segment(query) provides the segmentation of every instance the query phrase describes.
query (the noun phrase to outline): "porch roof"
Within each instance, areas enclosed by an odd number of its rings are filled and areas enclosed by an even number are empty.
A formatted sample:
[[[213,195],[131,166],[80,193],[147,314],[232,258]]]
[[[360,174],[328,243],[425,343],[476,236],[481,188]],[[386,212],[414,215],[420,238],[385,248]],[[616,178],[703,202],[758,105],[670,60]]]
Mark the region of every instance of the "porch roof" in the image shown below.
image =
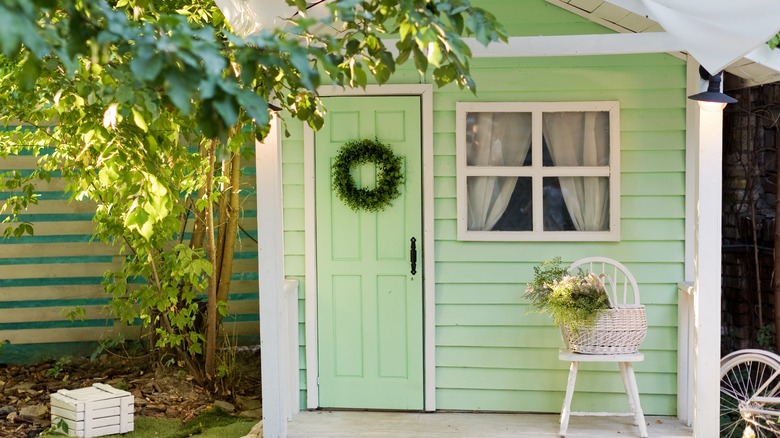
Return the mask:
[[[620,33],[656,33],[660,35],[665,29],[659,22],[668,21],[666,17],[658,17],[657,21],[653,19],[662,8],[655,7],[652,11],[647,6],[661,2],[654,0],[545,0],[549,3],[567,10]],[[770,38],[759,37],[759,43],[751,46],[756,48],[743,55],[737,53],[730,59],[737,58],[725,67],[726,71],[742,79],[744,87],[780,81],[780,50],[771,50],[764,42]],[[780,26],[780,18],[777,3],[770,3],[775,10],[768,10],[766,16],[777,24],[773,32],[770,27],[769,33],[774,34]],[[731,27],[733,32],[741,37],[746,31],[738,28],[736,21],[730,23],[729,18],[721,18],[723,27]],[[702,53],[702,57],[712,56],[719,57],[725,56],[718,52],[724,50],[715,41],[711,41],[710,54]],[[727,40],[736,39],[728,35],[719,35]],[[747,5],[741,1],[738,7],[744,9]],[[672,33],[672,24],[668,23],[667,30]],[[765,0],[755,0],[754,5]],[[692,43],[686,43],[684,47],[690,47]],[[708,64],[700,59],[701,64]],[[695,57],[699,58],[696,53],[692,53]],[[714,67],[720,64],[712,63]]]

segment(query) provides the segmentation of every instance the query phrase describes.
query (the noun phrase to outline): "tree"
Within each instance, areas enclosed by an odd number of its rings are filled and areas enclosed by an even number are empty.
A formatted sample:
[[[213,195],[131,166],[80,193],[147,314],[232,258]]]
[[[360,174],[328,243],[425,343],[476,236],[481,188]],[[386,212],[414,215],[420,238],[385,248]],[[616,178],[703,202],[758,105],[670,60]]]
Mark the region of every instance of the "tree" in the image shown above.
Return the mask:
[[[469,72],[470,50],[461,37],[470,34],[483,44],[507,38],[494,16],[464,0],[341,0],[328,3],[329,16],[318,20],[307,16],[304,0],[285,0],[299,9],[287,31],[267,30],[245,37],[234,35],[211,0],[1,0],[0,5],[0,51],[6,58],[0,117],[7,129],[0,139],[0,156],[25,152],[40,157],[34,173],[3,172],[3,188],[14,193],[3,206],[9,226],[6,236],[33,233],[32,225],[18,220],[27,207],[36,202],[35,183],[59,170],[73,199],[95,201],[96,238],[119,247],[125,257],[121,269],[105,276],[113,314],[129,324],[137,320],[150,329],[152,343],[203,380],[211,380],[218,371],[216,363],[217,329],[229,289],[241,155],[267,134],[272,109],[320,128],[324,111],[316,90],[326,80],[339,86],[363,87],[372,79],[384,84],[399,65],[412,59],[421,76],[429,71],[437,85],[454,84],[476,90]],[[322,23],[340,27],[336,35],[321,35],[312,30]],[[202,295],[206,295],[205,328],[200,323]],[[386,36],[395,37],[395,54],[387,44]],[[186,239],[189,221],[194,224],[190,240]]]

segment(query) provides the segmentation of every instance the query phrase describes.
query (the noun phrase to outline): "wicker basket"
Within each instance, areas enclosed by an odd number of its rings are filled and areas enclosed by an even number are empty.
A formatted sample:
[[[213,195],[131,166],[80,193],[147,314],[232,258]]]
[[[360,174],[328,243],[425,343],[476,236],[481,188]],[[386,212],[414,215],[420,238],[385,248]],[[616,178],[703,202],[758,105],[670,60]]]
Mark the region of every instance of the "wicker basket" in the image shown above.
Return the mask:
[[[647,332],[645,305],[626,305],[604,310],[592,328],[582,329],[576,334],[563,325],[561,329],[564,342],[571,351],[579,353],[592,354],[625,354],[636,353]]]

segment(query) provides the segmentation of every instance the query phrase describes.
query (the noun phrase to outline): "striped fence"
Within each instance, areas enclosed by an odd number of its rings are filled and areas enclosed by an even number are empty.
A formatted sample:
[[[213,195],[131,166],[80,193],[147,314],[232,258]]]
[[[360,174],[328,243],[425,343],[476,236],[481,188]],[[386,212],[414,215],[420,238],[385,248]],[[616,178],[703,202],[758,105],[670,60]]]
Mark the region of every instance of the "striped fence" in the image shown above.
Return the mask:
[[[0,343],[0,363],[30,362],[44,358],[91,352],[98,341],[122,335],[127,338],[137,338],[141,330],[137,327],[128,327],[110,318],[106,306],[109,300],[101,285],[105,271],[118,268],[121,258],[117,256],[117,249],[92,239],[94,203],[86,201],[69,201],[62,179],[54,178],[49,182],[41,183],[37,188],[41,196],[38,204],[31,207],[23,219],[34,224],[34,235],[17,238],[0,239]],[[243,344],[259,342],[256,207],[254,168],[245,168],[242,180],[242,204],[241,232],[236,243],[233,279],[228,303],[230,315],[224,320],[225,333]],[[35,166],[35,158],[30,156],[12,156],[0,161],[0,172],[8,169],[29,170]],[[77,306],[85,310],[86,318],[82,320],[70,320],[66,313]],[[0,192],[0,204],[11,194]]]

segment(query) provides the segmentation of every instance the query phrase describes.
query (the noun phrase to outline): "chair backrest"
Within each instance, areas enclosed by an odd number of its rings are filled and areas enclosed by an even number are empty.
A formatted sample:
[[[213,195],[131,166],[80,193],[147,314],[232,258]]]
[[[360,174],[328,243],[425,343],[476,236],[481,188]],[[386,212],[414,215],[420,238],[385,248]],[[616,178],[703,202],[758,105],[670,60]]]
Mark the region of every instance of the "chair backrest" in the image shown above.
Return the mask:
[[[624,265],[617,261],[606,257],[588,257],[576,261],[571,264],[569,268],[569,272],[574,272],[578,269],[598,275],[604,285],[612,307],[629,304],[640,305],[640,298],[638,286],[634,277],[628,269]]]

